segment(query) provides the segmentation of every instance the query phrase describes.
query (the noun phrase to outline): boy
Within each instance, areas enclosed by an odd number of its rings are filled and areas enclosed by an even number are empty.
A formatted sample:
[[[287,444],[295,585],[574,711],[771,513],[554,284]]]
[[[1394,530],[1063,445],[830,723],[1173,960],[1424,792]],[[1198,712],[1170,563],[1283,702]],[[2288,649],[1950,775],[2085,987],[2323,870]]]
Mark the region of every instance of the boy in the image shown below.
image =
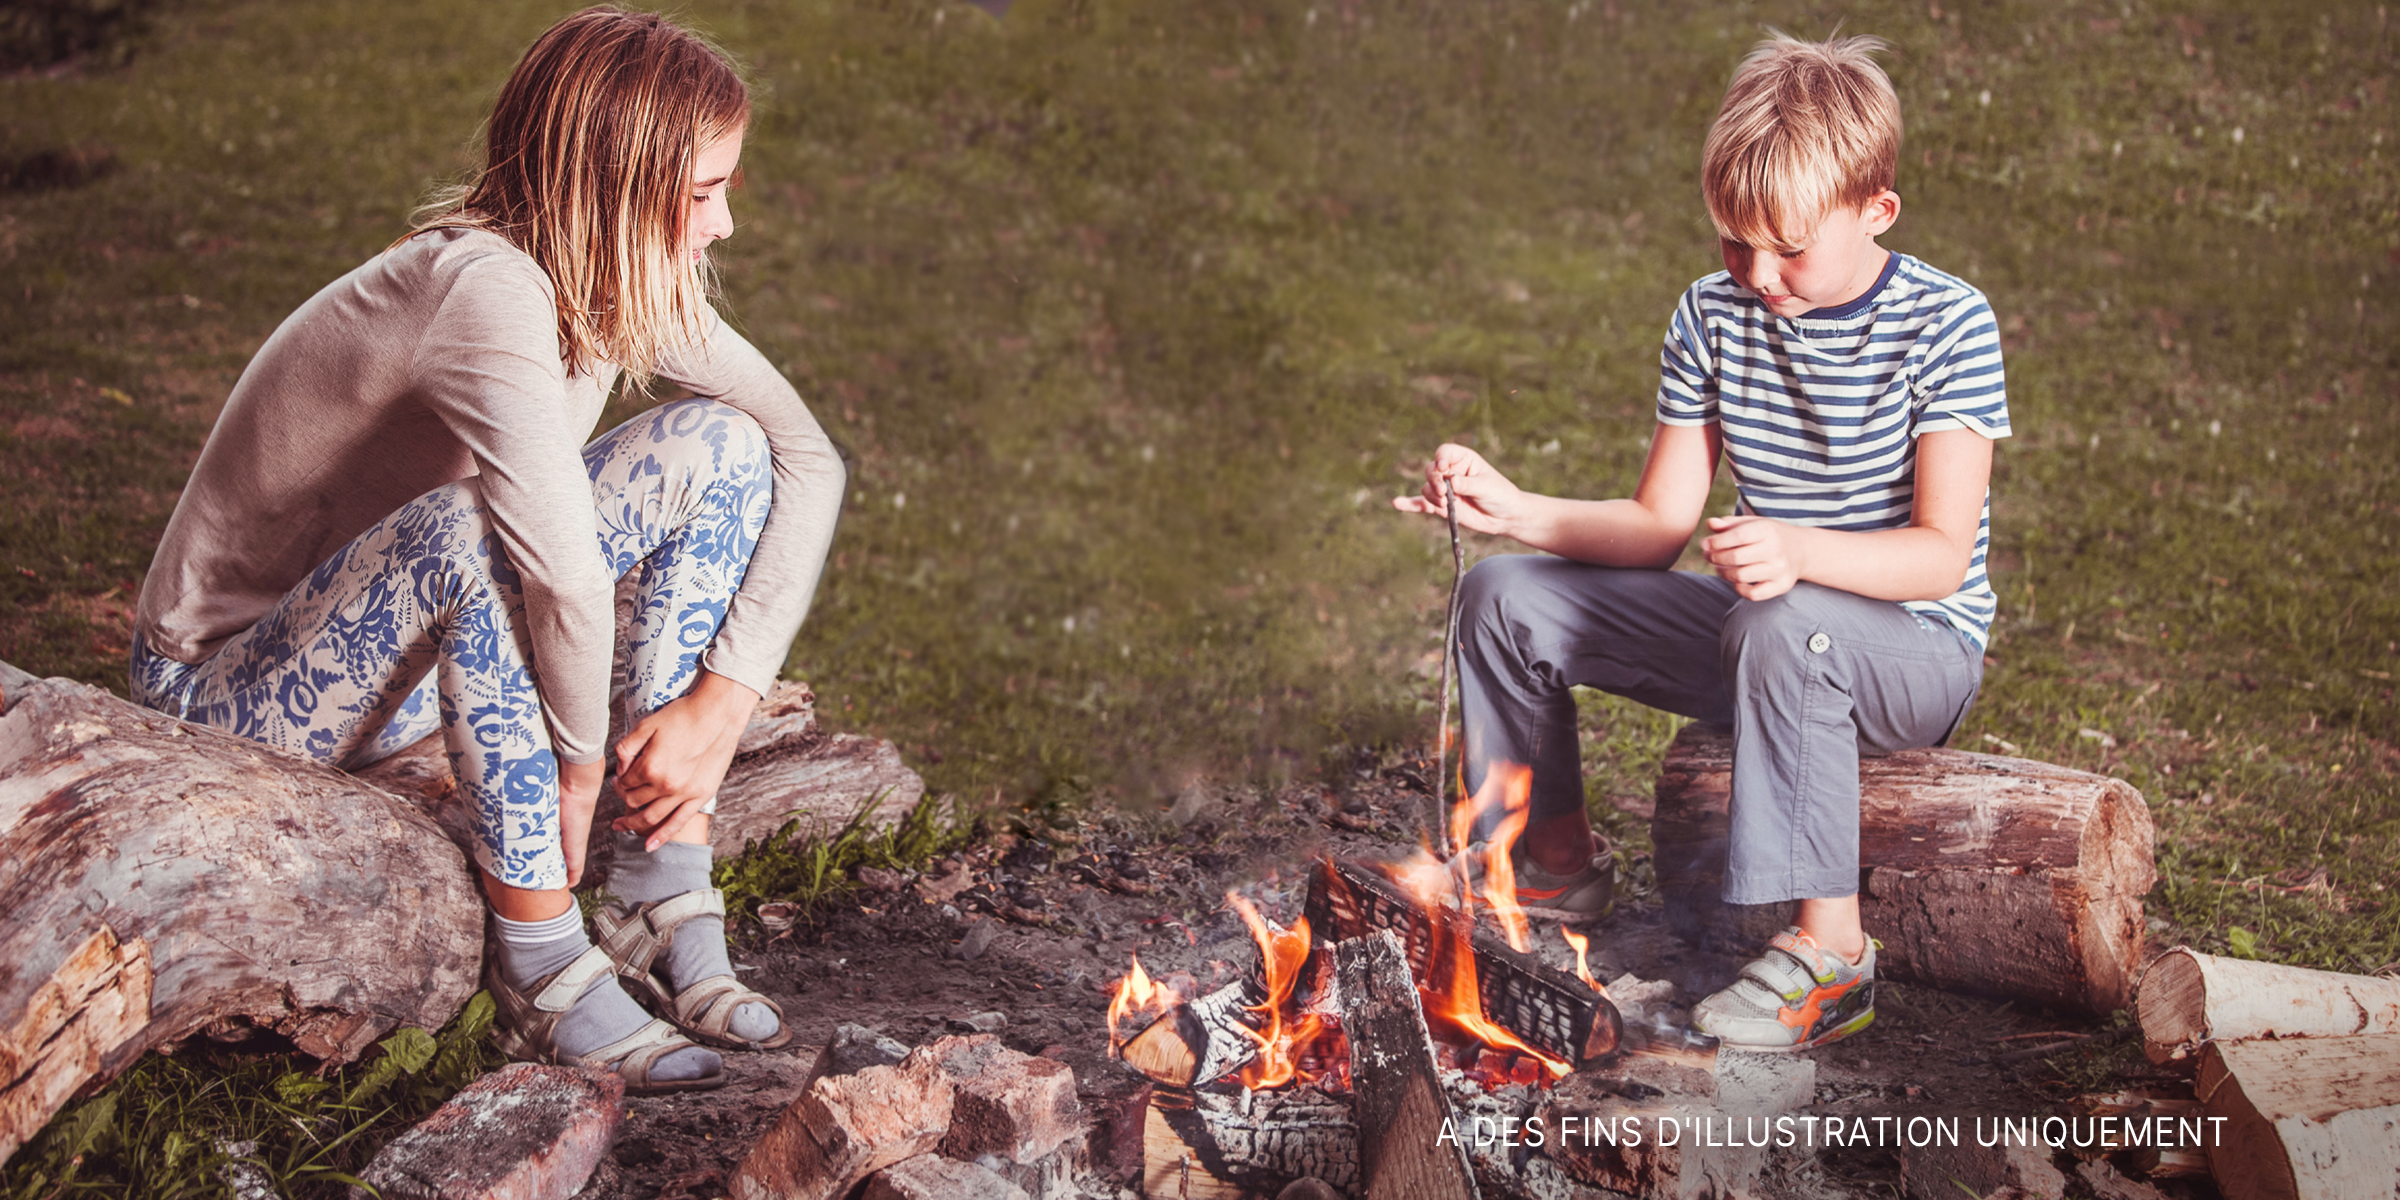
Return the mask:
[[[1866,36],[1808,44],[1778,34],[1755,49],[1736,73],[1704,147],[1703,190],[1727,268],[1690,286],[1665,336],[1656,436],[1633,498],[1591,502],[1524,493],[1468,448],[1444,444],[1428,467],[1423,494],[1394,500],[1400,511],[1441,515],[1445,480],[1456,489],[1459,524],[1550,553],[1486,559],[1465,580],[1459,643],[1468,789],[1475,794],[1496,762],[1531,767],[1531,821],[1520,843],[1519,902],[1589,919],[1605,912],[1611,876],[1585,816],[1571,685],[1590,686],[1734,730],[1731,826],[1723,898],[1737,904],[1797,901],[1796,923],[1693,1013],[1697,1026],[1739,1049],[1799,1050],[1836,1040],[1871,1022],[1874,949],[1858,918],[1858,753],[1942,744],[1975,698],[1994,601],[1985,572],[1992,440],[2009,435],[1997,332],[1984,296],[1958,279],[1876,245],[1901,212],[1894,179],[1902,128],[1895,91],[1871,56],[1886,45]],[[1737,515],[1709,518],[1701,547],[1714,574],[1669,571],[1697,526],[1721,457],[1738,485]]]

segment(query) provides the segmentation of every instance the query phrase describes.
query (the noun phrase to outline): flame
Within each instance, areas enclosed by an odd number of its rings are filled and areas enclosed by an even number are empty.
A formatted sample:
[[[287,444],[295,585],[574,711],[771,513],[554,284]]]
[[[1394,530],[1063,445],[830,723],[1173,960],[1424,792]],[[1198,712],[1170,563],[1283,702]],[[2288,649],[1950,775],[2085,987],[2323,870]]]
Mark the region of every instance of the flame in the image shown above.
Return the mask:
[[[1289,1083],[1299,1074],[1299,1052],[1322,1032],[1323,1020],[1314,1013],[1299,1014],[1287,1027],[1285,1018],[1300,971],[1307,961],[1312,940],[1307,919],[1298,919],[1290,929],[1280,929],[1264,919],[1253,905],[1230,890],[1225,900],[1243,919],[1258,946],[1267,995],[1261,1003],[1249,1008],[1262,1018],[1262,1028],[1252,1034],[1260,1043],[1259,1055],[1239,1072],[1239,1081],[1249,1088],[1273,1088]]]
[[[1483,788],[1474,801],[1458,805],[1452,827],[1471,826],[1474,812],[1493,802],[1503,815],[1485,849],[1485,899],[1511,948],[1523,953],[1530,950],[1529,922],[1516,902],[1512,850],[1529,821],[1530,768],[1508,763],[1495,763],[1488,772]]]
[[[1605,988],[1591,974],[1588,965],[1588,938],[1562,926],[1561,931],[1563,937],[1576,953],[1575,974],[1596,992],[1603,996],[1607,995]]]
[[[1107,1011],[1110,1050],[1113,1054],[1123,1045],[1124,1035],[1121,1025],[1127,1016],[1153,1018],[1183,1003],[1186,999],[1173,988],[1153,981],[1140,964],[1138,954],[1133,956],[1130,971],[1119,982]],[[1143,1020],[1138,1026],[1145,1026],[1150,1022]],[[1140,1032],[1138,1027],[1129,1032]]]

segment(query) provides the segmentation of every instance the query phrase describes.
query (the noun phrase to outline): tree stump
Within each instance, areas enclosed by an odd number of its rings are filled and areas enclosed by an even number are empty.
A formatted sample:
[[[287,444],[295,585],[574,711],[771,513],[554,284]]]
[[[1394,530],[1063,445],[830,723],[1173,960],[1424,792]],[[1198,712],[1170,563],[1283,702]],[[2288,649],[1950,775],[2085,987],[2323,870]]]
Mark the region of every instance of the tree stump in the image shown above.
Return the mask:
[[[2400,1035],[2400,980],[2211,956],[2177,946],[2153,962],[2144,978],[2137,1008],[2149,1058],[2158,1063],[2183,1057],[2206,1041],[2386,1034]]]
[[[0,1162],[81,1089],[107,1082],[146,1051],[202,1034],[236,1038],[253,1026],[283,1035],[302,1051],[332,1062],[349,1061],[396,1025],[439,1028],[477,987],[483,907],[469,864],[437,826],[403,799],[325,767],[284,756],[233,735],[183,723],[65,679],[36,680],[0,663],[0,910],[10,918],[0,932]]]
[[[2213,1123],[2222,1120],[2222,1133],[2212,1138],[2207,1152],[2212,1175],[2228,1200],[2357,1200],[2400,1195],[2400,1034],[2208,1043],[2202,1052],[2195,1089]]]
[[[2144,938],[2142,898],[2155,881],[2152,820],[2139,792],[2121,780],[2022,759],[1932,748],[1861,758],[1861,910],[1867,933],[1880,940],[1879,974],[1895,980],[2010,997],[2095,1013],[2113,1012],[2130,1002]],[[1662,767],[1652,828],[1659,885],[1677,934],[1737,951],[1753,951],[1787,922],[1785,906],[1730,907],[1719,899],[1726,853],[1731,737],[1694,724],[1677,736]]]

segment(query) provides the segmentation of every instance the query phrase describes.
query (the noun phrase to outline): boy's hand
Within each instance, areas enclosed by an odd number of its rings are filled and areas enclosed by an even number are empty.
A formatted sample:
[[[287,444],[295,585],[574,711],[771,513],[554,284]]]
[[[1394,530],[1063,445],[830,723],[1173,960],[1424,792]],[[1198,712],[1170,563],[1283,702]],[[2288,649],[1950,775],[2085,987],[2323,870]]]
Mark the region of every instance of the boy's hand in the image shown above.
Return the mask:
[[[645,849],[653,851],[684,828],[720,786],[759,696],[744,686],[704,669],[690,691],[638,722],[615,747],[621,763],[617,783],[630,811],[612,827],[647,835]]]
[[[1457,519],[1461,527],[1480,533],[1514,536],[1513,527],[1524,505],[1525,493],[1474,451],[1458,444],[1440,445],[1426,470],[1424,487],[1419,495],[1395,497],[1392,503],[1397,511],[1441,517],[1445,514],[1443,480],[1451,480],[1457,500]]]
[[[1799,528],[1777,520],[1755,516],[1710,517],[1705,523],[1712,534],[1700,543],[1704,555],[1720,577],[1734,584],[1739,595],[1753,601],[1770,599],[1789,591],[1805,572]]]

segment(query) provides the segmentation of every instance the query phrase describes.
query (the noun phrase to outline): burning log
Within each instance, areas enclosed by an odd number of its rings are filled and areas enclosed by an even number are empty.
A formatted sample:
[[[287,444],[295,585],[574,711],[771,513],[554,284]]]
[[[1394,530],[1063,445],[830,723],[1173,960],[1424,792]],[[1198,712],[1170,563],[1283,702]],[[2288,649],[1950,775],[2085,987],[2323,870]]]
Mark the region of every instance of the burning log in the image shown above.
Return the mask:
[[[2400,981],[2210,956],[2180,946],[2156,959],[2143,979],[2137,1009],[2149,1057],[2156,1063],[2185,1057],[2204,1041],[2400,1033]]]
[[[1307,1087],[1257,1091],[1190,1090],[1162,1087],[1153,1090],[1144,1132],[1143,1194],[1161,1200],[1241,1200],[1255,1193],[1273,1195],[1289,1181],[1313,1176],[1346,1193],[1355,1193],[1358,1174],[1358,1136],[1350,1104]]]
[[[2400,1034],[2370,1034],[2275,1041],[2209,1042],[2202,1052],[2196,1090],[2211,1120],[2225,1122],[2207,1149],[2211,1171],[2227,1200],[2329,1200],[2392,1195],[2400,1175]]]
[[[1570,1068],[1614,1052],[1623,1035],[1623,1020],[1613,1004],[1594,987],[1507,945],[1489,932],[1475,928],[1471,914],[1445,906],[1419,903],[1374,871],[1360,865],[1324,861],[1312,878],[1307,900],[1307,923],[1337,943],[1386,929],[1402,938],[1407,965],[1416,979],[1425,984],[1471,976],[1482,1017],[1537,1052]],[[1311,970],[1322,971],[1322,959],[1312,961]],[[1459,962],[1461,946],[1470,961]]]
[[[1444,1094],[1413,974],[1398,935],[1386,928],[1340,943],[1335,952],[1344,1024],[1351,1049],[1361,1175],[1367,1200],[1445,1200],[1478,1195],[1456,1118]]]
[[[1173,1087],[1188,1088],[1216,1082],[1252,1063],[1262,1048],[1261,1021],[1255,1009],[1263,1002],[1256,984],[1242,979],[1188,1004],[1176,1004],[1118,1046],[1120,1058],[1153,1080]]]
[[[1861,909],[1867,932],[1882,941],[1878,969],[1891,979],[1996,994],[2103,1014],[2125,1007],[2144,944],[2142,898],[2154,881],[2153,824],[2138,791],[2120,780],[2026,760],[1947,750],[1917,750],[1861,760]],[[1659,884],[1678,935],[1749,951],[1786,923],[1780,906],[1746,914],[1719,901],[1726,850],[1731,740],[1695,725],[1679,734],[1661,769],[1653,828]]]

